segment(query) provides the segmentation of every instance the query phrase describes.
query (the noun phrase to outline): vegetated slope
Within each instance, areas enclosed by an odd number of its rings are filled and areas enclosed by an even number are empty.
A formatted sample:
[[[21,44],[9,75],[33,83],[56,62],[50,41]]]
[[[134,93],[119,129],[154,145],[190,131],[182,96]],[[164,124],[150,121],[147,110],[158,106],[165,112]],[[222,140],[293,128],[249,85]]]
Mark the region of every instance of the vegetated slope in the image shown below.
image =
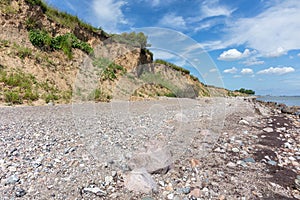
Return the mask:
[[[116,35],[110,35],[81,21],[76,17],[58,11],[48,6],[40,0],[3,0],[0,6],[0,101],[10,104],[19,104],[23,103],[37,105],[53,101],[59,103],[68,103],[72,100],[89,100],[106,101],[112,98],[130,99],[151,98],[155,96],[168,96],[187,97],[210,96],[210,89],[202,84],[188,73],[168,65],[158,64],[153,64],[153,54],[147,50],[147,37],[140,33],[135,33]],[[225,95],[229,94],[226,89],[221,92],[213,92],[214,95]]]

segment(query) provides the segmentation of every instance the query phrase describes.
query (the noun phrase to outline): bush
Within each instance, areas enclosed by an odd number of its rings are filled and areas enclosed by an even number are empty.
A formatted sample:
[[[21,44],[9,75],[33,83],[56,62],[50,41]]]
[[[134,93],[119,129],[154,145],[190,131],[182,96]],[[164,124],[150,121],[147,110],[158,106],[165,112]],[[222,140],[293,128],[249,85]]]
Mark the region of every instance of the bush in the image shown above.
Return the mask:
[[[147,40],[148,38],[144,33],[140,32],[139,33],[131,32],[132,33],[128,33],[116,34],[112,35],[112,38],[115,42],[127,44],[133,47],[137,47],[143,49],[147,48],[145,47],[150,47],[151,45],[147,43]]]
[[[100,74],[101,77],[100,77],[102,81],[109,80],[113,81],[113,80],[117,79],[117,74],[125,74],[127,70],[122,66],[116,64],[105,58],[99,58],[93,62],[93,64],[102,70]]]
[[[236,90],[234,91],[237,92],[238,92],[250,95],[254,95],[255,93],[255,91],[248,89],[240,88],[242,89]]]
[[[4,94],[5,98],[5,102],[13,104],[22,104],[23,102],[21,96],[16,92],[8,91],[10,92],[7,92]]]
[[[72,48],[77,48],[83,51],[88,54],[89,54],[93,51],[92,47],[88,44],[78,39],[74,34],[70,33],[65,34],[54,37],[54,38],[50,36],[47,32],[39,30],[30,30],[29,33],[29,38],[32,44],[37,47],[41,48],[43,50],[53,51],[54,50],[62,50],[68,57],[70,60],[72,57]]]

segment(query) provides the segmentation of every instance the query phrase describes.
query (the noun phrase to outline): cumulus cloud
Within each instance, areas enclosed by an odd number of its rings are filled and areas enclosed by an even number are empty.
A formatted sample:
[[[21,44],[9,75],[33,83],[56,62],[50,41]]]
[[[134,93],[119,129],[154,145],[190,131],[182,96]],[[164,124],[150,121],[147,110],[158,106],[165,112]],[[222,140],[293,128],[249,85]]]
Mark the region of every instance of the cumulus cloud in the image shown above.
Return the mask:
[[[257,65],[261,65],[265,63],[264,61],[260,60],[259,60],[255,57],[251,57],[253,58],[250,58],[243,62],[241,63],[247,66]]]
[[[236,49],[230,49],[228,50],[223,52],[218,58],[218,60],[228,61],[232,61],[241,59],[249,56],[250,54],[251,56],[251,53],[249,49],[245,49],[243,53],[239,51]]]
[[[270,68],[262,70],[257,72],[257,74],[270,74],[281,75],[293,72],[296,70],[292,67],[270,67]]]
[[[122,0],[93,0],[92,5],[93,11],[96,17],[96,19],[94,19],[96,25],[97,25],[103,28],[107,31],[112,32],[117,32],[118,30],[118,25],[122,24],[126,24],[128,23],[124,17],[124,15],[122,11],[122,7],[126,4],[126,2]]]
[[[241,74],[245,75],[249,74],[253,74],[254,73],[252,69],[248,68],[243,68],[241,72]]]
[[[183,29],[186,27],[186,22],[182,16],[178,16],[173,13],[169,13],[167,14],[159,21],[159,25],[172,28]]]
[[[299,53],[296,55],[300,57],[300,53]]]
[[[233,22],[228,22],[227,33],[227,38],[224,38],[224,41],[228,41],[227,44],[228,46],[235,45],[239,45],[246,44],[250,47],[257,50],[265,56],[278,56],[286,54],[290,50],[296,49],[300,49],[300,42],[299,38],[300,26],[300,1],[290,0],[286,0],[284,1],[273,1],[271,6],[260,14],[254,17],[250,18],[242,18],[238,19]]]
[[[237,71],[237,68],[233,67],[230,69],[226,69],[222,72],[227,73],[231,73],[232,74],[237,73],[238,69]]]

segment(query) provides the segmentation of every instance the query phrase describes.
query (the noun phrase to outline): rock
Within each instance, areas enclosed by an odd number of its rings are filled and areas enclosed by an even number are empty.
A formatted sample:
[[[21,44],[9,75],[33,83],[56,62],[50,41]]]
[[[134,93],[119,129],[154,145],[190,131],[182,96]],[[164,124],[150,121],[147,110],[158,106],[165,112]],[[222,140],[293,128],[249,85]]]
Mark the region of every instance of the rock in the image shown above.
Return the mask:
[[[237,167],[236,166],[236,164],[232,162],[228,162],[230,163],[227,163],[226,167],[227,166],[231,168]]]
[[[152,191],[157,191],[157,186],[155,182],[151,176],[144,167],[139,169],[135,169],[132,171],[125,177],[124,184],[127,189],[133,191],[145,193],[148,193]]]
[[[195,197],[196,198],[200,198],[201,196],[201,190],[198,188],[196,188],[192,190],[189,195]]]
[[[274,132],[273,128],[269,127],[265,128],[264,127],[263,131],[269,133]]]
[[[250,158],[245,158],[244,161],[245,162],[255,163],[255,160],[253,158],[249,157]]]
[[[22,197],[26,195],[26,191],[24,189],[20,188],[16,188],[15,191],[16,198],[17,197]]]
[[[130,169],[133,169],[144,168],[150,173],[158,173],[165,174],[170,169],[172,162],[172,157],[170,149],[167,147],[163,147],[157,143],[152,143],[147,146],[147,148],[145,152],[138,153],[132,156],[130,160],[128,165]]]
[[[111,176],[106,176],[105,178],[105,182],[107,185],[111,183],[112,181],[113,183],[113,177]]]
[[[240,151],[238,148],[232,148],[232,152],[237,153]]]
[[[182,188],[181,190],[183,194],[189,194],[191,190],[191,188],[189,187],[184,187],[186,188]]]
[[[84,187],[83,192],[88,193],[92,193],[98,196],[103,196],[107,194],[106,192],[102,190],[98,187],[88,187],[90,188],[85,188]]]
[[[269,160],[267,163],[274,166],[277,165],[277,162],[272,160]]]
[[[238,160],[237,163],[237,165],[240,165],[244,167],[248,167],[247,166],[246,162],[242,161],[243,160]]]
[[[241,120],[240,119],[239,124],[243,125],[247,125],[248,127],[249,123],[249,122],[245,120]]]
[[[18,182],[19,180],[18,176],[17,175],[14,175],[10,176],[8,179],[7,177],[6,184],[14,184]]]
[[[193,159],[190,160],[191,166],[193,168],[199,165],[200,163],[200,161],[196,159],[191,158]]]
[[[292,146],[289,142],[285,142],[287,143],[284,143],[284,147],[290,149],[292,148]]]
[[[173,200],[174,198],[174,194],[172,193],[170,194],[168,194],[167,197],[168,200]]]

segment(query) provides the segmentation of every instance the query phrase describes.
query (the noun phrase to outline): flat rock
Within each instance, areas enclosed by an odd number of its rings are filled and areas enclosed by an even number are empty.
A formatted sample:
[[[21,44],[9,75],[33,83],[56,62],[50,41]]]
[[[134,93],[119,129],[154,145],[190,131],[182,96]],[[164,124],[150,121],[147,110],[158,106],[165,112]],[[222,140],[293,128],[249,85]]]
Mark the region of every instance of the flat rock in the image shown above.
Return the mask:
[[[125,178],[124,183],[125,186],[128,190],[137,192],[148,193],[153,191],[157,191],[157,185],[151,176],[146,170],[145,168],[141,168],[139,169],[135,169],[128,174]]]
[[[144,168],[146,169],[148,173],[159,173],[164,174],[169,170],[172,163],[172,157],[170,149],[166,146],[161,145],[155,142],[154,143],[148,144],[146,150],[143,152],[138,153],[132,156],[132,157],[129,162],[128,167],[129,165],[130,169]]]
[[[268,128],[264,128],[263,131],[269,133],[274,132],[273,128],[267,127]]]
[[[241,120],[240,119],[239,124],[244,125],[248,125],[251,124],[247,121],[245,120]]]

